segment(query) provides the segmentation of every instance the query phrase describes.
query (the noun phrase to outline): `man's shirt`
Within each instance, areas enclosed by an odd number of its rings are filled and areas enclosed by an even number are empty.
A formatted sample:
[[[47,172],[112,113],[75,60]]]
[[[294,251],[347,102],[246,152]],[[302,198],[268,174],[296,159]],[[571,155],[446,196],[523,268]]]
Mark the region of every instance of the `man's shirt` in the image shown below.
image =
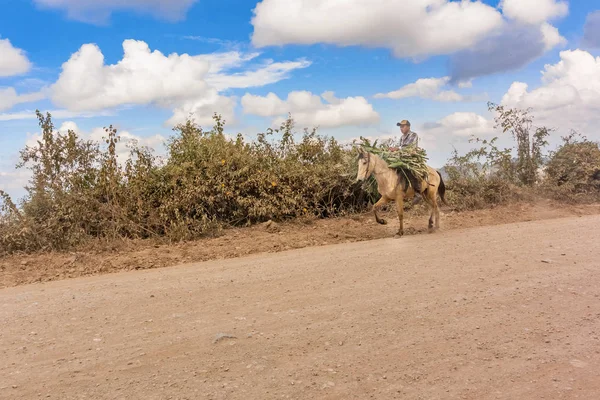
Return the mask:
[[[402,147],[413,144],[418,147],[418,136],[415,132],[411,131],[409,131],[406,135],[402,134],[400,141],[400,146]]]

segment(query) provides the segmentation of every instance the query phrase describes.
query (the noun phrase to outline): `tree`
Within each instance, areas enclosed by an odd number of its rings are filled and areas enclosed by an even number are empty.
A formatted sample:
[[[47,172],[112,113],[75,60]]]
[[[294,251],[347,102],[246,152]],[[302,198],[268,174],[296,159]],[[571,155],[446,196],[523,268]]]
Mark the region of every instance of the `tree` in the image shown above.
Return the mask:
[[[530,114],[530,109],[524,110],[509,108],[488,101],[488,109],[497,113],[495,120],[495,128],[501,127],[504,133],[510,132],[516,141],[517,158],[516,163],[516,176],[520,184],[531,186],[536,183],[536,173],[539,167],[543,165],[542,149],[548,145],[547,138],[552,130],[544,126],[540,127],[533,126],[533,118]]]

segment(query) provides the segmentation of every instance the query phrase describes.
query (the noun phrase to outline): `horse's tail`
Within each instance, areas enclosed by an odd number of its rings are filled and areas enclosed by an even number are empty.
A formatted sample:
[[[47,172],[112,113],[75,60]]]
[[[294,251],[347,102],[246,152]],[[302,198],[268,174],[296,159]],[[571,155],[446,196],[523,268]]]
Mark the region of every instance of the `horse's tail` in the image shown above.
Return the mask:
[[[441,199],[444,205],[448,205],[448,204],[445,199],[445,197],[446,187],[442,177],[438,170],[436,171],[440,178],[440,183],[438,191]]]

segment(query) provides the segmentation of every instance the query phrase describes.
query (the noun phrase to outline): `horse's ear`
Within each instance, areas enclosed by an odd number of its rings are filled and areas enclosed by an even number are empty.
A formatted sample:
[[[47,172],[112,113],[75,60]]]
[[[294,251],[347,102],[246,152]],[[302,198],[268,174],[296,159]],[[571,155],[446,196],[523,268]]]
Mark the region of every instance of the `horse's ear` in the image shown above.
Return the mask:
[[[359,158],[363,158],[365,154],[365,151],[363,147],[358,147],[358,154]]]

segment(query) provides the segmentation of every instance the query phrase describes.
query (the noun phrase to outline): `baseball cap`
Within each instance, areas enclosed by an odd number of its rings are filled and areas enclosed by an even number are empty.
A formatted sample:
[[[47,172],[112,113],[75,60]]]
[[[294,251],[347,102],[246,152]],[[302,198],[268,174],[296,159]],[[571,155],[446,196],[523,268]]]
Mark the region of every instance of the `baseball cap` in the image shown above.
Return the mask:
[[[399,122],[398,121],[397,126],[405,125],[409,125],[410,127],[410,122],[407,120],[403,120]]]

